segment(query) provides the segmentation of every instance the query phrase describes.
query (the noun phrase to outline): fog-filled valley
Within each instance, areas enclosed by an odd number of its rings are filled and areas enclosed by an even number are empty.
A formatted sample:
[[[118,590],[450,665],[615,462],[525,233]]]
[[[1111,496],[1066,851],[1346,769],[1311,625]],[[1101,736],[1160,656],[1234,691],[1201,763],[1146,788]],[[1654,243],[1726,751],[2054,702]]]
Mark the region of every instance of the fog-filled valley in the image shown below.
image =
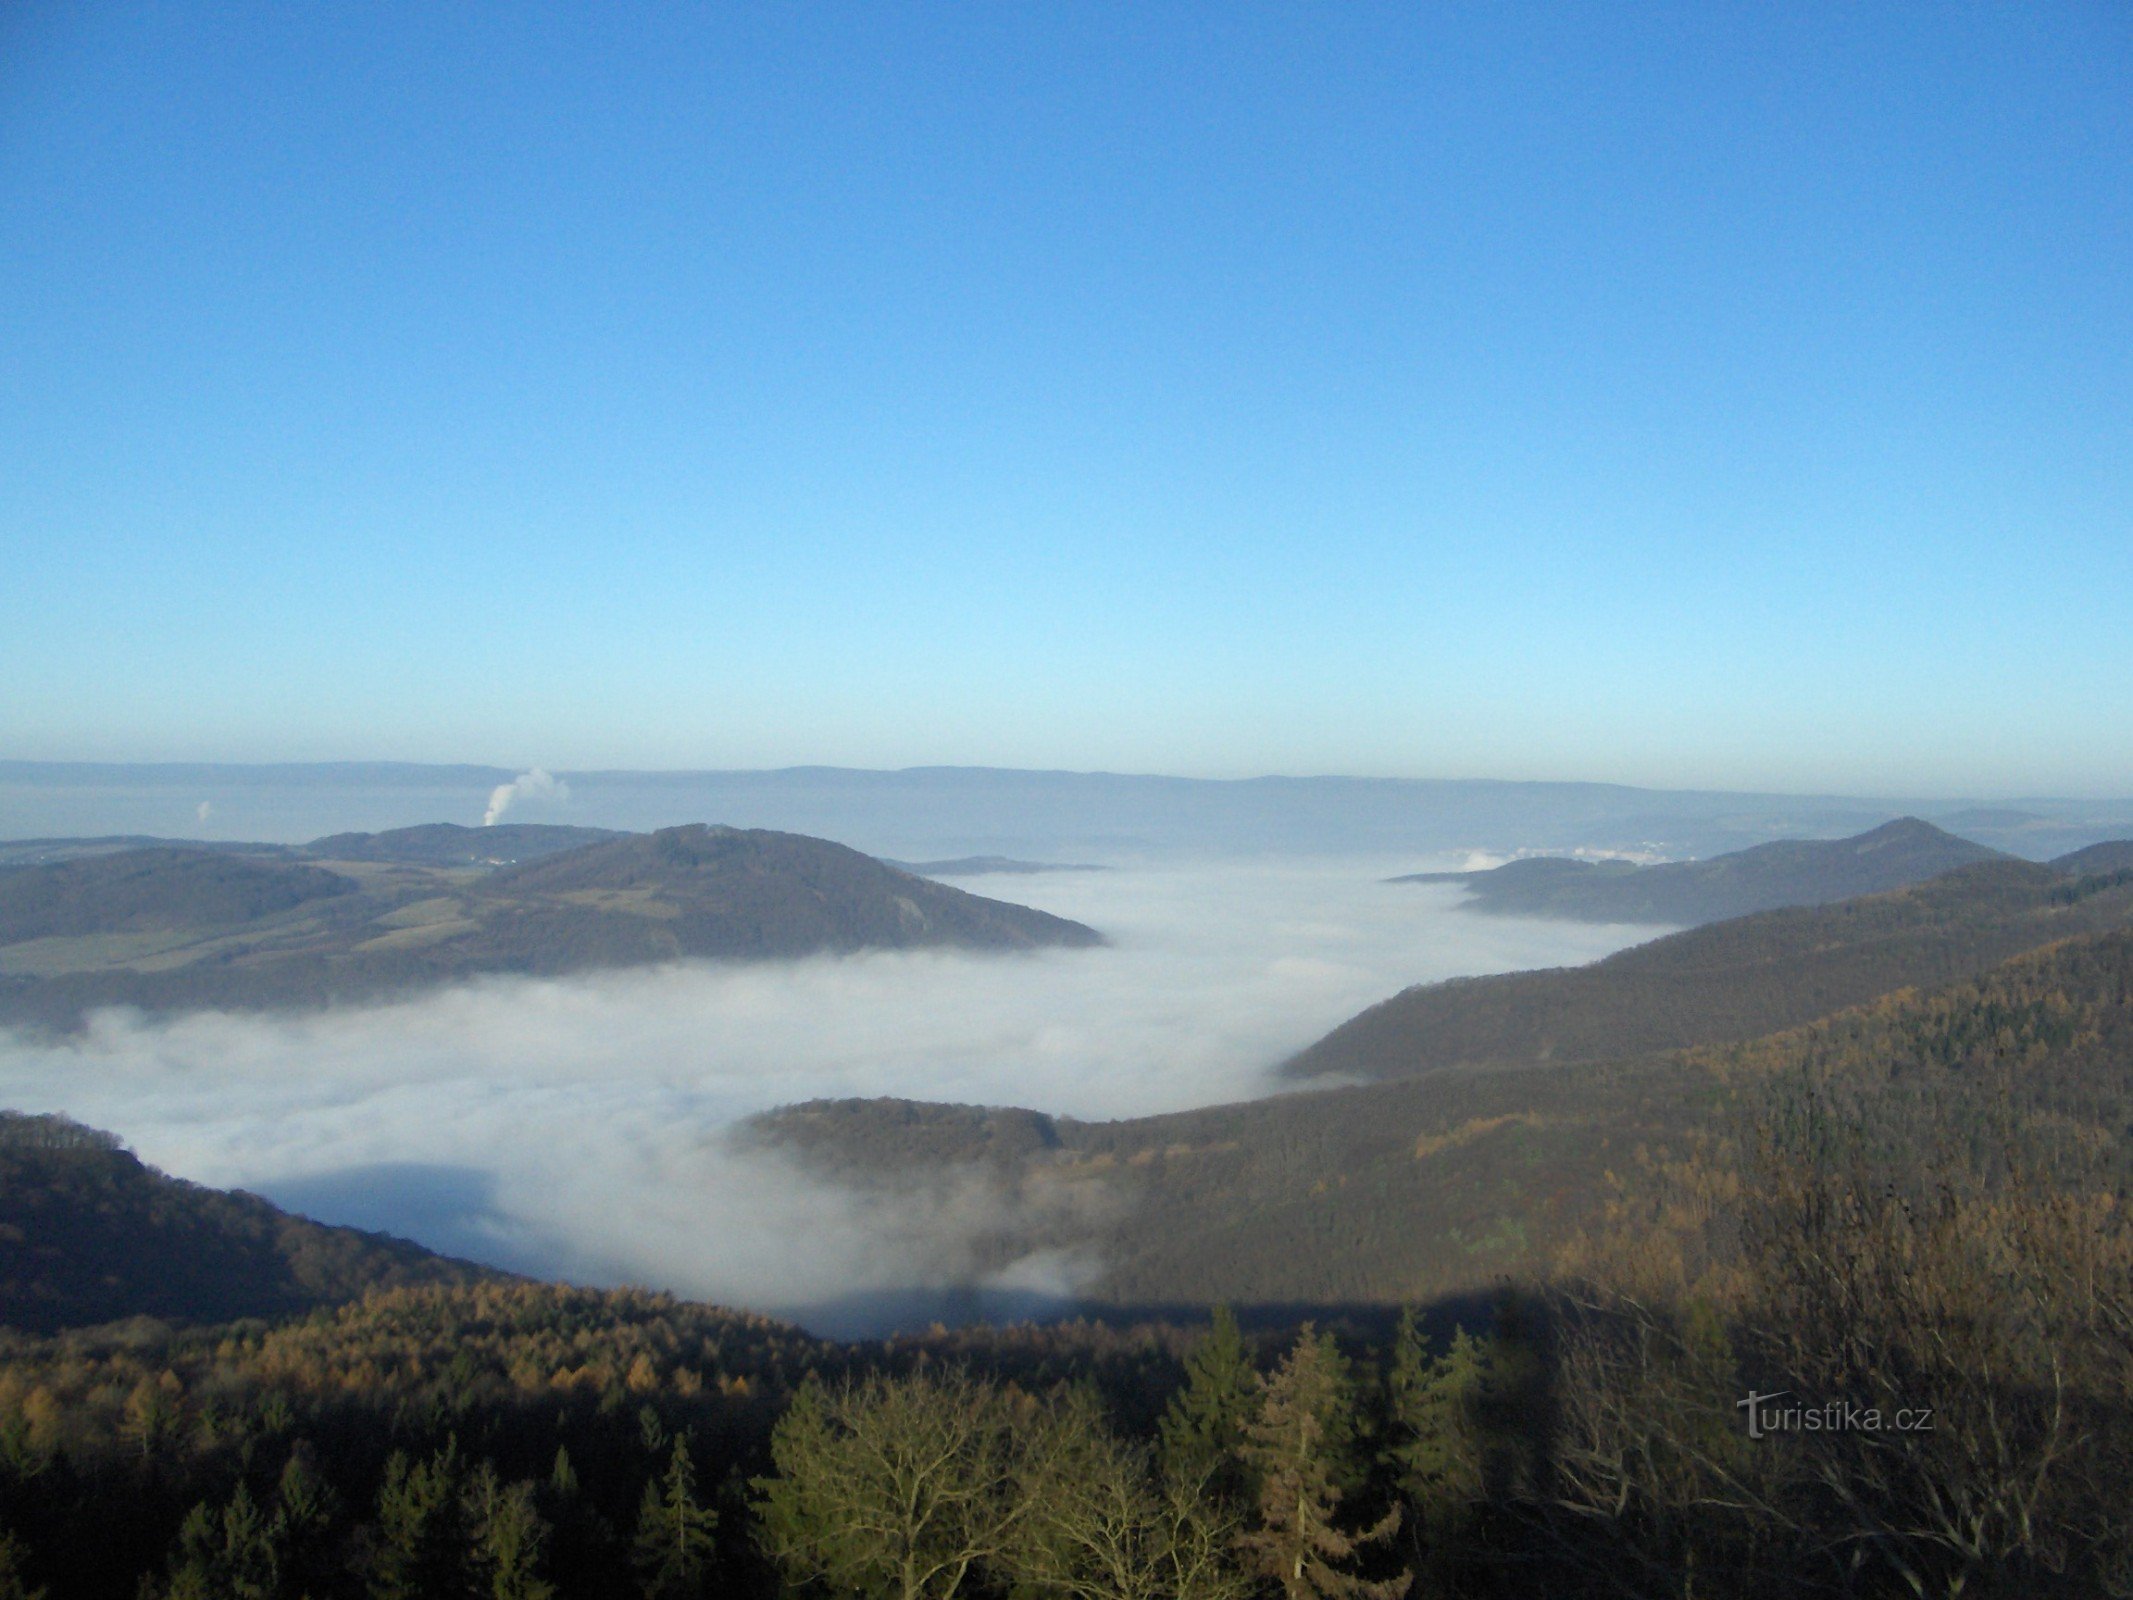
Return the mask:
[[[2133,189],[2133,5],[960,6],[0,4],[0,1600],[2133,1600]]]
[[[533,1274],[598,1284],[634,1282],[755,1308],[792,1308],[869,1291],[941,1287],[968,1278],[965,1232],[995,1223],[992,1194],[862,1201],[765,1151],[732,1149],[726,1131],[752,1112],[807,1099],[882,1096],[1033,1108],[1092,1120],[1179,1110],[1274,1092],[1274,1068],[1343,1019],[1411,984],[1476,973],[1583,962],[1661,931],[1652,927],[1477,917],[1456,910],[1457,888],[1382,881],[1425,860],[1321,858],[1182,862],[1091,872],[988,875],[959,882],[1097,927],[1106,947],[1006,955],[893,951],[775,963],[675,965],[550,979],[486,978],[399,1003],[298,1014],[97,1015],[80,1036],[59,1040],[0,1034],[0,1083],[17,1109],[59,1111],[120,1134],[148,1161],[199,1182],[254,1190],[312,1217],[403,1235],[445,1252]],[[1007,1276],[1009,1287],[1066,1294],[1088,1263],[1034,1260]]]

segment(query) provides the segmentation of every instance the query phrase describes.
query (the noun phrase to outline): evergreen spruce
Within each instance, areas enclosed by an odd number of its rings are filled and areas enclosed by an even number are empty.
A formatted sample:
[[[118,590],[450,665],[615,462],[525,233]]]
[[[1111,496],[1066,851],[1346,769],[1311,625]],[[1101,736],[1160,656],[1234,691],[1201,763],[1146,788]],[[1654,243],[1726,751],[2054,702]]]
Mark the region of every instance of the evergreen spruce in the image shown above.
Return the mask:
[[[1256,1407],[1261,1384],[1232,1311],[1225,1305],[1214,1309],[1210,1330],[1186,1359],[1186,1386],[1174,1397],[1160,1424],[1160,1458],[1166,1474],[1186,1484],[1202,1485],[1225,1499],[1250,1499],[1251,1488],[1242,1460],[1248,1425]]]
[[[478,1586],[476,1592],[490,1600],[552,1600],[554,1588],[540,1576],[540,1568],[549,1532],[535,1505],[531,1483],[501,1484],[492,1466],[486,1460],[471,1477],[465,1503],[472,1571]]]
[[[1433,1569],[1441,1575],[1485,1493],[1480,1415],[1488,1378],[1487,1346],[1459,1328],[1442,1356],[1431,1354],[1411,1311],[1403,1312],[1396,1334],[1388,1383],[1392,1430],[1384,1456],[1413,1515],[1412,1529]]]
[[[41,1587],[30,1587],[26,1572],[29,1558],[27,1548],[12,1533],[0,1532],[0,1600],[45,1600],[46,1590]]]
[[[646,1600],[678,1600],[703,1593],[705,1573],[713,1550],[717,1512],[696,1500],[694,1466],[684,1439],[676,1437],[664,1476],[645,1484],[631,1553]]]
[[[389,1458],[377,1510],[377,1542],[370,1565],[368,1590],[372,1600],[423,1600],[456,1592],[463,1563],[459,1500],[459,1465],[456,1441],[451,1441],[428,1460],[417,1466],[401,1451]]]
[[[1307,1325],[1291,1352],[1268,1381],[1259,1413],[1247,1430],[1246,1457],[1260,1479],[1259,1527],[1239,1541],[1262,1575],[1279,1586],[1285,1600],[1399,1600],[1412,1581],[1407,1573],[1385,1581],[1369,1581],[1352,1570],[1363,1549],[1391,1538],[1400,1524],[1397,1505],[1369,1528],[1347,1533],[1339,1527],[1342,1497],[1337,1481],[1342,1469],[1334,1442],[1354,1426],[1342,1413],[1350,1406],[1339,1356],[1329,1337],[1317,1334]]]

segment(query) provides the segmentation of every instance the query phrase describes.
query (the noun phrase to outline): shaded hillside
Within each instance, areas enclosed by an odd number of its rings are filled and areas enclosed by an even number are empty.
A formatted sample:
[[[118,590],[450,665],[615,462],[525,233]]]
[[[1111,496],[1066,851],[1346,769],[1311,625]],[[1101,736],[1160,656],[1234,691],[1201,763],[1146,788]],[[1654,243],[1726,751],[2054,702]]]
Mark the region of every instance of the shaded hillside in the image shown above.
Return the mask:
[[[1900,818],[1851,838],[1836,840],[1784,840],[1701,860],[1638,866],[1618,861],[1595,862],[1549,857],[1514,861],[1496,869],[1464,874],[1424,874],[1393,881],[1458,881],[1471,892],[1465,908],[1488,913],[1593,921],[1693,925],[1788,906],[1818,905],[1908,886],[1965,866],[2002,858],[2002,853],[1954,836],[1916,818]]]
[[[2093,876],[2133,871],[2133,840],[2115,840],[2098,843],[2056,858],[2050,864],[2054,869],[2071,876]]]
[[[448,823],[436,823],[372,833],[341,833],[312,840],[304,849],[314,858],[355,862],[388,862],[419,865],[473,867],[512,864],[619,837],[615,830],[543,824],[499,824],[477,827]]]
[[[349,879],[313,866],[256,860],[230,854],[182,847],[154,847],[0,871],[0,946],[42,938],[159,931],[196,926],[226,926],[270,916],[316,900],[348,893],[356,886]]]
[[[143,851],[0,873],[0,893],[13,893],[14,936],[0,940],[0,1020],[67,1028],[96,1006],[123,1004],[154,1010],[319,1006],[415,992],[440,982],[489,973],[549,975],[694,958],[781,959],[821,952],[926,948],[997,950],[1095,946],[1101,936],[1083,925],[918,878],[839,845],[805,836],[694,825],[647,835],[620,835],[503,868],[442,866],[395,860],[337,860],[328,868],[180,851]],[[461,847],[446,833],[417,848],[444,854]],[[506,830],[457,830],[483,838]]]
[[[1089,1302],[1136,1306],[1383,1304],[1484,1292],[1508,1273],[1536,1273],[1593,1211],[1610,1168],[1630,1165],[1637,1147],[1670,1138],[1695,1109],[1715,1103],[1709,1074],[1668,1062],[1438,1075],[1427,1080],[1320,1091],[1119,1122],[1087,1123],[1002,1109],[918,1106],[899,1100],[813,1102],[768,1113],[749,1124],[748,1136],[791,1153],[814,1174],[890,1203],[928,1207],[951,1195],[969,1209],[968,1185],[993,1185],[992,1228],[969,1241],[970,1273],[979,1278],[1036,1253],[1056,1252],[1090,1270],[1077,1293]]]
[[[1411,988],[1345,1022],[1287,1063],[1291,1076],[1398,1077],[1465,1063],[1603,1059],[1750,1037],[1793,1025],[1907,986],[1931,986],[1976,973],[2029,948],[2133,920],[2133,886],[2104,877],[2070,881],[2049,867],[2007,860],[1966,868],[1913,887],[1827,906],[1779,910],[1707,925],[1639,945],[1589,965],[1469,978]]]
[[[407,1285],[465,1283],[495,1275],[386,1236],[324,1226],[288,1214],[251,1195],[213,1190],[167,1177],[137,1160],[112,1137],[58,1118],[0,1112],[0,1323],[37,1332],[143,1316],[174,1322],[279,1315],[352,1299],[372,1289]]]
[[[1849,1126],[1874,1127],[1893,1152],[1924,1125],[1921,1097],[1984,1060],[2020,1066],[2020,1082],[1993,1077],[1979,1106],[1997,1107],[1989,1149],[2034,1135],[2056,1151],[2105,1152],[2120,1179],[2129,1175],[2125,1134],[2133,1119],[2133,930],[2057,943],[1926,995],[1906,992],[1801,1028],[1732,1046],[1605,1063],[1465,1071],[1102,1124],[1006,1110],[875,1101],[814,1102],[760,1116],[749,1131],[819,1175],[891,1203],[970,1181],[996,1185],[996,1233],[976,1243],[977,1270],[994,1270],[1035,1251],[1061,1251],[1091,1264],[1087,1299],[1122,1304],[1387,1304],[1484,1292],[1506,1276],[1545,1277],[1562,1251],[1669,1156],[1765,1113],[1743,1113],[1743,1095],[1811,1069],[1847,1085]]]

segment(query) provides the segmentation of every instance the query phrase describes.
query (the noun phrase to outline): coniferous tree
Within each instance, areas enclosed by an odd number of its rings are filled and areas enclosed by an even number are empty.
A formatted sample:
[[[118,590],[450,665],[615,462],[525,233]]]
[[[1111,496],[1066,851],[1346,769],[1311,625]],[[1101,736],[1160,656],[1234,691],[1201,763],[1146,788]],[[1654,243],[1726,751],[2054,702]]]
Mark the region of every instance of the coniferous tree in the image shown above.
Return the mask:
[[[1290,1353],[1267,1382],[1260,1412],[1247,1430],[1246,1457],[1260,1478],[1259,1527],[1239,1541],[1262,1575],[1279,1585],[1286,1600],[1398,1600],[1412,1581],[1406,1573],[1390,1580],[1368,1581],[1351,1570],[1363,1549],[1391,1538],[1400,1524],[1397,1504],[1373,1526],[1352,1532],[1341,1529],[1340,1467],[1335,1444],[1347,1426],[1340,1413],[1348,1403],[1338,1352],[1327,1337],[1306,1326]]]
[[[241,1482],[219,1515],[204,1502],[193,1509],[180,1529],[178,1554],[165,1593],[169,1600],[276,1600],[281,1595],[280,1554],[274,1526]]]
[[[645,1484],[631,1553],[646,1600],[679,1600],[702,1593],[706,1569],[713,1550],[717,1511],[697,1502],[694,1465],[684,1438],[676,1437],[665,1474]]]
[[[471,1476],[465,1500],[472,1569],[481,1595],[490,1600],[551,1600],[555,1590],[539,1573],[549,1531],[535,1506],[533,1488],[529,1483],[501,1484],[491,1463],[484,1461]]]
[[[1488,1373],[1487,1348],[1461,1328],[1442,1355],[1431,1355],[1411,1310],[1403,1313],[1396,1333],[1388,1384],[1392,1432],[1385,1454],[1414,1517],[1414,1532],[1435,1560],[1449,1549],[1472,1510],[1485,1496],[1479,1415]]]
[[[373,1600],[423,1600],[455,1591],[463,1564],[459,1492],[460,1467],[455,1439],[422,1464],[415,1464],[401,1451],[389,1458],[378,1502],[376,1544],[371,1558],[368,1588]]]
[[[1216,1306],[1209,1331],[1186,1359],[1187,1382],[1172,1400],[1160,1424],[1160,1457],[1166,1473],[1184,1483],[1207,1485],[1212,1492],[1232,1500],[1250,1497],[1242,1456],[1247,1429],[1257,1403],[1261,1383],[1230,1307]]]
[[[558,1445],[550,1475],[549,1492],[558,1502],[570,1502],[578,1496],[580,1485],[566,1446]]]
[[[27,1578],[28,1550],[12,1533],[0,1532],[0,1600],[44,1600],[47,1592],[43,1587],[31,1587]]]
[[[300,1440],[292,1449],[278,1483],[271,1534],[280,1565],[280,1580],[285,1593],[300,1596],[325,1594],[340,1574],[330,1540],[339,1508],[332,1486],[317,1472],[309,1446]]]

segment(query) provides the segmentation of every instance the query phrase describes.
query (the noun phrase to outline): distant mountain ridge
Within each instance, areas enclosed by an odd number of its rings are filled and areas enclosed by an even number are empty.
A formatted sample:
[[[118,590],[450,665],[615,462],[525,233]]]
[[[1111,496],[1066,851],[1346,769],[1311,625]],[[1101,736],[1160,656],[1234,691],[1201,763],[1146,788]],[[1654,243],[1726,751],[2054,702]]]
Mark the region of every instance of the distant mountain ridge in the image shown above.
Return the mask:
[[[0,870],[0,1020],[68,1028],[95,1006],[130,1005],[153,1011],[306,1007],[371,999],[484,973],[557,974],[696,958],[759,960],[877,949],[1021,950],[1099,945],[1102,936],[1081,924],[916,877],[827,839],[697,824],[645,835],[611,834],[571,844],[575,829],[441,827],[325,840],[337,857],[315,864],[282,856],[158,847]],[[524,849],[533,857],[502,866],[467,864],[469,850]]]
[[[1704,859],[1639,866],[1627,862],[1538,857],[1514,861],[1488,871],[1410,875],[1393,882],[1460,882],[1471,892],[1464,908],[1487,913],[1606,922],[1639,922],[1690,926],[1787,906],[1823,904],[1903,887],[1982,861],[2009,859],[2003,853],[1950,834],[1917,817],[1903,817],[1844,840],[1779,840]]]
[[[570,816],[640,831],[701,817],[843,840],[877,855],[920,861],[986,853],[1031,860],[1111,860],[1127,854],[1339,854],[1387,859],[1452,851],[1521,849],[1655,851],[1670,857],[1704,857],[1769,840],[1853,834],[1908,811],[2033,860],[2133,831],[2133,797],[2088,801],[2014,797],[1987,804],[1954,796],[1872,797],[1639,788],[1622,785],[1320,776],[1199,779],[1143,774],[936,766],[889,771],[815,766],[764,770],[686,771],[557,770],[571,788]],[[495,788],[514,779],[514,768],[346,763],[294,766],[67,764],[0,760],[0,835],[161,835],[191,830],[197,806],[211,802],[216,833],[292,842],[355,828],[480,817]]]

